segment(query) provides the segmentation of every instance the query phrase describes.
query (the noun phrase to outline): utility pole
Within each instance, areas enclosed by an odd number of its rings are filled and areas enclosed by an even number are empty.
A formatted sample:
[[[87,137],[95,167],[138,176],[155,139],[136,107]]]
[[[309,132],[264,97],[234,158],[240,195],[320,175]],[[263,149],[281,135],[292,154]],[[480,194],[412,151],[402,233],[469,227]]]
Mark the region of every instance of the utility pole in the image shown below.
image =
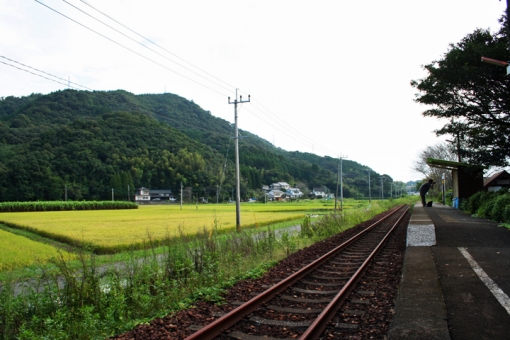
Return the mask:
[[[65,186],[65,200],[66,202],[68,197],[67,192],[68,192],[67,189],[67,183]]]
[[[112,203],[114,200],[114,188],[112,188]]]
[[[341,197],[340,204],[340,211],[343,211],[343,158],[347,156],[340,156],[340,193]]]
[[[384,178],[382,177],[380,177],[381,183],[381,199],[384,200],[383,185]]]
[[[371,203],[371,184],[370,173],[370,169],[367,169],[368,175],[368,180],[369,196],[369,203]]]
[[[183,196],[183,185],[181,181],[180,192],[180,210],[182,210]]]
[[[128,197],[128,201],[130,201],[130,186],[128,183],[127,187],[128,191],[127,193],[128,193],[127,197],[128,195],[127,199]]]
[[[236,91],[236,99],[232,102],[230,101],[230,97],[228,97],[228,104],[234,104],[235,112],[235,128],[234,126],[235,133],[234,137],[235,141],[235,157],[236,179],[236,228],[237,232],[240,232],[241,221],[240,218],[240,178],[239,155],[239,147],[238,122],[237,107],[238,103],[243,103],[250,102],[250,95],[248,95],[248,100],[243,101],[241,95],[239,101],[237,98],[237,88]]]
[[[337,182],[335,196],[335,203],[334,212],[336,213],[337,208],[338,194],[340,178],[340,156],[339,158],[337,174]]]

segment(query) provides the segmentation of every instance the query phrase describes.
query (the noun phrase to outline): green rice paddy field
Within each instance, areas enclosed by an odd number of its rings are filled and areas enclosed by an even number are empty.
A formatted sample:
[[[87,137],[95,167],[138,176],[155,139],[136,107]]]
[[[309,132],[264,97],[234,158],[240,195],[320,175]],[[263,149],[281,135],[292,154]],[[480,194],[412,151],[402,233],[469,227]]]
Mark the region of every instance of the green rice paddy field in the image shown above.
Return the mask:
[[[9,227],[0,231],[0,271],[17,267],[50,258],[56,255],[57,251],[53,246],[45,244],[8,232],[9,228],[20,229],[74,246],[86,245],[92,249],[99,249],[104,253],[111,253],[128,249],[132,246],[142,244],[150,239],[159,240],[184,234],[194,234],[200,231],[216,229],[222,231],[235,230],[235,204],[226,204],[184,205],[181,211],[180,204],[152,205],[141,206],[137,209],[121,210],[98,210],[8,213],[0,213],[0,222]],[[316,214],[327,213],[333,210],[334,202],[311,201],[298,203],[278,203],[266,204],[246,203],[241,205],[241,220],[242,228],[260,227],[281,221],[296,220],[298,225],[306,214]],[[354,205],[359,206],[360,202],[344,202],[345,210]]]

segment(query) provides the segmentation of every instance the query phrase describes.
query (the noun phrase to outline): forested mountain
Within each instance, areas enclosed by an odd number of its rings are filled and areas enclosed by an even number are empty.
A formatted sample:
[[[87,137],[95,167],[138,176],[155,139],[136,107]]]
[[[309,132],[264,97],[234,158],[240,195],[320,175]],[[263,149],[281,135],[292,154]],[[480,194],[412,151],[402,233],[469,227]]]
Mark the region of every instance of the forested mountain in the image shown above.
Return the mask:
[[[35,94],[20,98],[12,97],[0,98],[0,201],[56,200],[63,199],[66,192],[70,199],[111,199],[112,189],[117,199],[125,199],[138,187],[178,190],[182,184],[193,189],[196,195],[214,197],[221,186],[223,199],[231,198],[231,189],[234,182],[232,128],[229,122],[215,117],[192,102],[173,94],[154,94],[136,95],[123,91],[97,92],[66,90],[45,95]],[[319,186],[326,186],[334,193],[337,181],[338,160],[330,157],[321,157],[310,153],[288,152],[273,146],[268,142],[246,131],[240,131],[251,138],[240,139],[240,158],[242,178],[242,196],[255,197],[263,184],[285,181],[304,190]],[[368,168],[350,160],[343,160],[344,197],[368,197]],[[372,193],[380,191],[378,180],[380,175],[372,171]],[[389,195],[389,180],[385,188]]]

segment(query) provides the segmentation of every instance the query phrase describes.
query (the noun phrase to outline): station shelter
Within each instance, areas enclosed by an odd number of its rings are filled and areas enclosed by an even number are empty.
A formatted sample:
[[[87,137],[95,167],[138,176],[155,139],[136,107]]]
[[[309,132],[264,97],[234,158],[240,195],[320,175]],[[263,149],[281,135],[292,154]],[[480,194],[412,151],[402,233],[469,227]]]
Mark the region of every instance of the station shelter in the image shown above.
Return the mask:
[[[452,193],[453,195],[452,200],[454,208],[459,208],[460,202],[467,199],[477,192],[484,190],[484,182],[483,173],[484,167],[476,165],[471,165],[466,163],[442,160],[439,159],[427,158],[427,164],[432,167],[439,168],[452,171]]]

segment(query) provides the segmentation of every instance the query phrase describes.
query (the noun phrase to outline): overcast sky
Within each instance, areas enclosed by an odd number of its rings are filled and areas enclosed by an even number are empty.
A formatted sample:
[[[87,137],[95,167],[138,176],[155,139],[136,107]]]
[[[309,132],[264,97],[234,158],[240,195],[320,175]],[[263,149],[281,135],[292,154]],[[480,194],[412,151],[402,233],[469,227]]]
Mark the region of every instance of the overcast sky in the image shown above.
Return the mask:
[[[428,145],[444,142],[447,137],[436,138],[433,131],[445,123],[420,114],[427,108],[412,101],[416,92],[410,85],[411,80],[426,77],[422,66],[440,58],[448,49],[449,43],[455,43],[477,28],[498,29],[498,20],[505,10],[506,2],[495,0],[437,0],[421,1],[399,0],[375,1],[227,0],[145,1],[125,0],[0,0],[0,97],[47,93],[67,88],[68,80],[77,89],[108,90],[122,89],[136,94],[170,92],[191,100],[213,115],[234,122],[234,106],[228,104],[228,97],[235,98],[236,87],[245,100],[251,94],[251,102],[241,106],[239,113],[239,126],[289,151],[297,150],[335,157],[343,156],[401,181],[422,179],[411,169],[419,153]],[[57,83],[10,66],[6,63],[61,82]],[[49,74],[42,74],[18,62]],[[93,19],[99,19],[119,32]]]

